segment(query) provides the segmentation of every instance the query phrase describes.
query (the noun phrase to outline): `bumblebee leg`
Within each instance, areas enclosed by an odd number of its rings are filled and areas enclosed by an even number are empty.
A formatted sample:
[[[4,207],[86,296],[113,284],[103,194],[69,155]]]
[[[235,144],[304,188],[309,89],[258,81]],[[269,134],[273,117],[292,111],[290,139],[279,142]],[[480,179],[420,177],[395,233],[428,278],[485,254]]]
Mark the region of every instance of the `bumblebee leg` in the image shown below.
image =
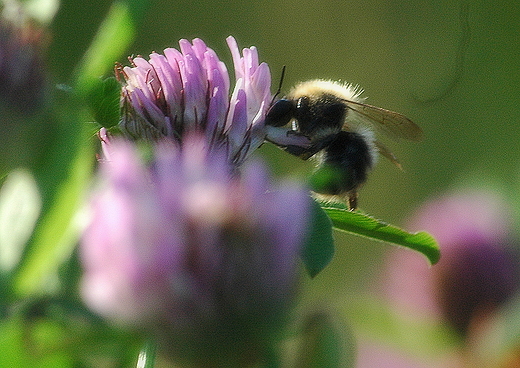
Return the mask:
[[[302,147],[293,145],[290,145],[283,147],[284,151],[285,151],[303,160],[307,160],[315,154],[321,150],[321,147],[314,147],[316,146],[308,147]]]
[[[356,190],[352,190],[354,191],[350,191],[347,195],[348,199],[349,211],[354,211],[357,209],[358,205],[358,194]]]

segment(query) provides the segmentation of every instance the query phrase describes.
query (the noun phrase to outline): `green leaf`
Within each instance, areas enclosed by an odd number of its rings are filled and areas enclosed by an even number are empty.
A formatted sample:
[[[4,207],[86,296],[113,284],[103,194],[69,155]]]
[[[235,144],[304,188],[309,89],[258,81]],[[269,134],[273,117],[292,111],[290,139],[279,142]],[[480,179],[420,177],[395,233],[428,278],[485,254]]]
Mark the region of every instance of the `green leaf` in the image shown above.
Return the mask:
[[[2,357],[2,365],[6,367],[22,367],[26,364],[28,364],[26,355],[24,354],[23,345],[23,331],[18,320],[3,318],[0,322],[0,353]]]
[[[322,165],[312,174],[309,180],[310,187],[314,192],[319,193],[333,193],[344,187],[348,183],[352,183],[352,178],[347,175],[344,171],[334,166],[330,165]]]
[[[68,368],[77,367],[135,367],[139,351],[144,339],[139,333],[132,329],[125,330],[109,325],[89,311],[79,302],[57,298],[46,298],[26,299],[10,309],[9,315],[0,320],[0,367]],[[147,368],[151,365],[142,365],[138,367]]]
[[[68,174],[56,187],[52,202],[39,221],[27,252],[24,256],[21,266],[17,271],[14,286],[15,290],[21,295],[45,292],[47,283],[52,279],[60,265],[72,252],[79,236],[80,226],[78,212],[82,204],[93,167],[94,149],[84,132],[79,135],[86,140],[76,145],[77,152],[69,152],[71,159],[68,169]]]
[[[0,367],[26,367],[45,368],[50,367],[57,368],[73,366],[67,356],[68,352],[62,349],[54,349],[51,351],[47,351],[43,354],[40,346],[36,347],[31,335],[31,328],[27,324],[27,320],[16,316],[4,319],[0,322],[0,355],[2,358],[0,362]]]
[[[391,243],[409,248],[417,251],[426,256],[432,265],[438,262],[440,258],[440,250],[436,241],[431,235],[425,232],[410,233],[400,228],[359,212],[353,212],[348,210],[342,206],[327,203],[322,205],[324,210],[328,215],[332,221],[334,228],[351,233],[377,240]]]
[[[110,128],[118,124],[120,115],[120,109],[119,102],[120,104],[121,85],[114,77],[110,77],[103,80],[98,79],[98,83],[94,84],[93,85],[92,89],[87,96],[87,100],[97,123],[106,128]]]
[[[311,277],[315,277],[319,272],[325,268],[332,259],[335,251],[334,244],[334,240],[332,234],[332,223],[330,219],[317,202],[313,201],[312,216],[312,226],[302,253],[302,259],[307,271]]]
[[[156,342],[149,340],[145,342],[145,343],[139,354],[138,358],[137,367],[148,368],[155,368],[156,349],[157,350]]]
[[[76,72],[77,78],[76,84],[79,90],[88,95],[95,87],[97,79],[104,75],[112,68],[114,64],[123,54],[133,40],[136,32],[137,22],[142,15],[144,9],[149,2],[145,0],[134,0],[124,1],[120,0],[113,3],[106,18],[101,25],[92,43],[83,58]]]

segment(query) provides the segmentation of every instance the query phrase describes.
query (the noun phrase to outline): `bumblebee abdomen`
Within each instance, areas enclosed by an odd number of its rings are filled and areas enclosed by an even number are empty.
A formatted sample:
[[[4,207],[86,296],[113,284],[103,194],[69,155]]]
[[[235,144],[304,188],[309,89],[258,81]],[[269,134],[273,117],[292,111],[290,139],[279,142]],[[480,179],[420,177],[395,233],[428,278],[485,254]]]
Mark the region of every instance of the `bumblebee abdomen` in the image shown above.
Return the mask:
[[[319,193],[323,194],[336,195],[355,190],[366,181],[368,173],[374,164],[374,158],[370,144],[362,134],[356,132],[346,131],[340,131],[324,150],[321,159],[321,163],[318,172],[325,173],[325,177],[314,190]]]

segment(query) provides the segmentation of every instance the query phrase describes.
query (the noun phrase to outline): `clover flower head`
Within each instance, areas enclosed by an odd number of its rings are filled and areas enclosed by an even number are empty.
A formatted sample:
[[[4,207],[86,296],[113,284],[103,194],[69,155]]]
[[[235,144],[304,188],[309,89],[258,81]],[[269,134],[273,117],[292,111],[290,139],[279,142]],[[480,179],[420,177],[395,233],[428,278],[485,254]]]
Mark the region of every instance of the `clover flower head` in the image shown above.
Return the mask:
[[[393,300],[399,303],[412,305],[416,311],[422,308],[426,315],[435,315],[449,322],[453,328],[465,337],[476,327],[475,323],[490,315],[519,289],[517,261],[512,253],[511,212],[507,204],[495,191],[480,189],[467,189],[463,192],[458,192],[436,198],[427,202],[421,206],[411,220],[410,228],[426,230],[435,236],[440,245],[442,257],[438,264],[430,270],[420,266],[420,259],[396,256],[390,263],[390,271],[388,287],[389,294]]]
[[[264,118],[271,99],[270,88],[271,78],[268,64],[259,62],[257,49],[253,47],[244,49],[241,54],[234,38],[228,37],[227,42],[233,58],[236,80],[230,95],[231,84],[226,66],[211,48],[207,47],[201,39],[194,39],[191,43],[184,39],[179,42],[179,50],[172,48],[166,48],[162,54],[152,53],[148,60],[142,57],[130,58],[131,66],[119,66],[117,74],[122,80],[122,93],[121,104],[123,113],[120,125],[125,134],[133,139],[147,139],[156,140],[165,136],[181,142],[185,136],[191,132],[203,132],[210,146],[224,146],[230,161],[238,165],[253,151],[262,144],[265,136]]]
[[[162,141],[157,143],[153,162],[146,164],[140,159],[132,142],[105,140],[105,160],[101,162],[100,182],[90,201],[90,222],[82,238],[81,255],[84,271],[82,293],[85,301],[92,309],[109,320],[143,329],[154,335],[175,359],[191,361],[202,365],[216,361],[229,362],[234,359],[255,361],[270,337],[278,331],[293,297],[297,275],[297,260],[307,224],[309,201],[308,194],[302,187],[292,184],[272,186],[262,165],[253,162],[244,166],[239,175],[232,174],[225,149],[208,149],[206,136],[199,134],[186,134],[181,147],[176,143]]]

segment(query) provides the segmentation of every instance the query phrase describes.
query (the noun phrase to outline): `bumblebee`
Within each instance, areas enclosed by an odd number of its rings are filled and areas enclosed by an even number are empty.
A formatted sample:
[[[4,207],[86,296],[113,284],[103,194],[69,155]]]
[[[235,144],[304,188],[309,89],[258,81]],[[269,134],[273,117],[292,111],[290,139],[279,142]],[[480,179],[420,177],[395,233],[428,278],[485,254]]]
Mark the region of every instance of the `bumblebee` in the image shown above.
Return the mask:
[[[312,182],[313,191],[320,194],[343,197],[352,211],[357,208],[358,189],[366,180],[369,172],[377,161],[378,153],[389,159],[400,168],[399,163],[395,156],[382,144],[376,140],[372,128],[378,129],[394,137],[417,141],[422,139],[422,131],[418,126],[402,114],[364,103],[360,89],[351,85],[327,80],[312,80],[296,85],[285,98],[274,101],[266,115],[265,123],[268,128],[267,140],[274,143],[293,155],[305,160],[314,157],[318,160],[318,171],[313,177],[317,179]],[[290,130],[284,130],[286,137],[282,136],[275,128],[287,127],[290,123]],[[303,138],[307,138],[305,143],[301,143]]]

